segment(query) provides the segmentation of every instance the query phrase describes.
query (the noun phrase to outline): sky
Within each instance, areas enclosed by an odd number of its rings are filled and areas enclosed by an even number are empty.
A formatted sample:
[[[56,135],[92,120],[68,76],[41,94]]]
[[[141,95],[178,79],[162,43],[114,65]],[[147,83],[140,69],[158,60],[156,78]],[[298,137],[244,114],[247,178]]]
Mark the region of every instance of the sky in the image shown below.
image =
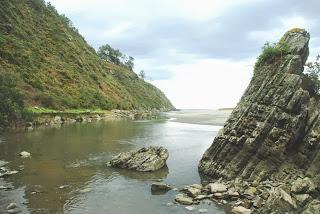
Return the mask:
[[[59,12],[70,18],[74,25],[84,37],[88,43],[96,49],[101,45],[108,44],[126,54],[135,57],[135,72],[145,71],[148,81],[162,90],[177,108],[186,109],[213,109],[235,106],[246,88],[253,73],[253,65],[265,42],[277,42],[287,30],[295,27],[304,28],[311,34],[309,59],[313,59],[320,51],[320,30],[319,25],[320,15],[319,11],[320,5],[320,0],[177,0],[59,0],[49,0]]]

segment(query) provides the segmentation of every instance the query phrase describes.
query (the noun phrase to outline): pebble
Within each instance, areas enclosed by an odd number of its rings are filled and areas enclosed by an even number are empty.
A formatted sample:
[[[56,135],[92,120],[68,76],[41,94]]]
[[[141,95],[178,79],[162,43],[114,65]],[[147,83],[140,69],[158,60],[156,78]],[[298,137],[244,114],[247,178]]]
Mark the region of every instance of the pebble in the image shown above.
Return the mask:
[[[62,185],[58,187],[60,188],[58,189],[63,189],[69,186],[67,185]]]
[[[192,206],[186,206],[188,207],[184,207],[189,211],[193,211],[194,209],[194,207]]]
[[[23,151],[22,152],[21,151],[19,155],[22,157],[20,158],[27,158],[31,157],[31,154],[29,152]]]
[[[92,191],[92,188],[86,188],[79,191],[81,193],[87,193]]]

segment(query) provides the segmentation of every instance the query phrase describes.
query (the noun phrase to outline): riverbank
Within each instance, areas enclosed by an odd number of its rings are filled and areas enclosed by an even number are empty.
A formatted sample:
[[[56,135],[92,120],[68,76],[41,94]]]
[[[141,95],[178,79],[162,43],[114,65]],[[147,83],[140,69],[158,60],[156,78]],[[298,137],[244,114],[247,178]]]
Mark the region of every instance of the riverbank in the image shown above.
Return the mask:
[[[111,110],[99,110],[77,109],[72,109],[63,111],[59,111],[50,109],[34,107],[27,109],[27,115],[26,119],[14,123],[8,127],[4,127],[3,130],[11,129],[12,130],[26,130],[30,131],[36,128],[51,127],[59,127],[64,124],[83,123],[88,123],[102,120],[107,121],[132,120],[150,120],[164,118],[165,116],[161,113],[168,110],[155,110],[157,109],[149,110],[117,110],[119,109]]]

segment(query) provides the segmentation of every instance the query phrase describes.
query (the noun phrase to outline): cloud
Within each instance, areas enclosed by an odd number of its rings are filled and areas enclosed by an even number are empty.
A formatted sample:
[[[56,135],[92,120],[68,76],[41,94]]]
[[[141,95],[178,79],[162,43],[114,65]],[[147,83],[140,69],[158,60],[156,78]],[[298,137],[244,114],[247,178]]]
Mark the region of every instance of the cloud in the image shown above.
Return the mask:
[[[311,34],[312,38],[310,42],[311,49],[310,54],[313,58],[320,50],[320,30],[318,26],[320,1],[316,0],[303,1],[299,0],[163,0],[142,0],[138,1],[126,0],[81,0],[50,0],[61,13],[65,13],[74,23],[81,33],[92,46],[96,48],[107,43],[127,54],[136,58],[135,63],[136,73],[143,69],[153,79],[155,84],[166,93],[177,106],[200,108],[214,106],[213,100],[221,105],[230,105],[240,98],[240,92],[244,91],[253,67],[243,66],[249,63],[253,64],[255,58],[259,55],[262,46],[266,41],[275,42],[290,28],[297,27],[306,28]],[[181,88],[198,102],[191,102],[188,95],[183,96]],[[229,96],[223,96],[218,88],[223,88],[223,93]],[[212,82],[221,87],[213,87]],[[192,85],[194,89],[190,90],[188,86]],[[234,69],[238,72],[230,72]]]
[[[173,75],[170,80],[160,80],[152,81],[151,83],[162,89],[167,96],[172,100],[177,108],[187,108],[191,109],[204,108],[235,107],[245,89],[249,83],[251,75],[251,72],[247,72],[248,70],[252,70],[252,66],[253,62],[251,61],[236,62],[236,63],[225,60],[204,59],[192,64],[183,64],[172,67]]]

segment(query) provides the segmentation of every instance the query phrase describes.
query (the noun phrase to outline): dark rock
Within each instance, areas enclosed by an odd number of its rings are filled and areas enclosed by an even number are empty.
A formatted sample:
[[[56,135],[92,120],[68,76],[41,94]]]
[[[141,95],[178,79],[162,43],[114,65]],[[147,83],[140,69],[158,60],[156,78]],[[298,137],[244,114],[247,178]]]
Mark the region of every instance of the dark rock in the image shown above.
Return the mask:
[[[151,191],[154,192],[166,192],[172,189],[173,188],[169,185],[164,183],[156,182],[157,183],[152,183],[151,186]]]
[[[111,166],[113,167],[131,169],[133,170],[146,172],[151,171],[155,171],[160,169],[166,165],[166,160],[168,159],[169,155],[168,150],[162,147],[143,147],[143,148],[127,152],[121,153],[113,158],[112,160],[107,163],[107,166]]]

